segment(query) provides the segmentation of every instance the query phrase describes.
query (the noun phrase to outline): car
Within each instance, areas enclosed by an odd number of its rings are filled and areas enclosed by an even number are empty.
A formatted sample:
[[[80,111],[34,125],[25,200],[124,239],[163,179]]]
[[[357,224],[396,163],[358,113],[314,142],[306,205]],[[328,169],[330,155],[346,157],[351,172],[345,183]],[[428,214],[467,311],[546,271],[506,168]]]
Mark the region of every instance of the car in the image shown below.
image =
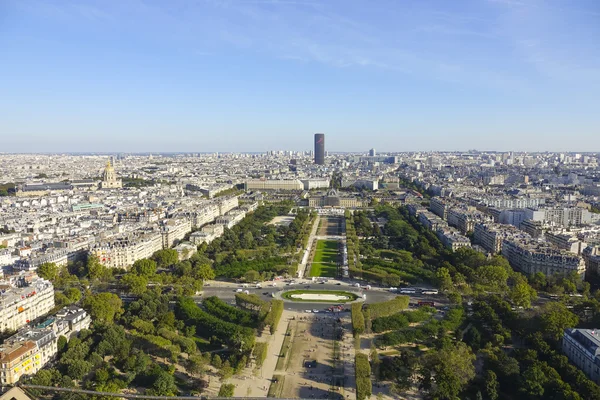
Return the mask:
[[[306,313],[312,313],[312,310],[305,310]]]
[[[341,283],[337,282],[339,283],[336,283],[337,286],[341,285]]]
[[[317,313],[320,311],[316,309],[313,309],[312,311],[313,313]]]
[[[204,283],[204,287],[207,287],[212,286],[210,284],[206,283],[205,285]]]
[[[324,284],[326,283],[322,281],[320,282],[318,283],[320,284]]]
[[[263,295],[268,296],[269,294],[269,292],[263,292]]]

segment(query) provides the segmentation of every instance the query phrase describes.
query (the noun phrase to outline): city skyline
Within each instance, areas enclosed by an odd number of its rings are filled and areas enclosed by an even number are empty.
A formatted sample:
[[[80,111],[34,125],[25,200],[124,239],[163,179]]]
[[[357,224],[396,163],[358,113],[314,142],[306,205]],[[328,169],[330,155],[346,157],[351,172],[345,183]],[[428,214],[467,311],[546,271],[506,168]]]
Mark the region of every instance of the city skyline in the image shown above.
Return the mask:
[[[0,73],[7,78],[3,84],[2,152],[180,152],[184,151],[261,152],[278,149],[311,150],[313,132],[326,132],[331,151],[425,151],[483,149],[506,151],[579,151],[596,145],[600,121],[595,110],[600,86],[600,60],[594,38],[600,37],[600,7],[595,1],[518,1],[512,0],[404,2],[381,1],[377,3],[301,0],[131,2],[30,1],[3,1],[0,42],[4,53]]]

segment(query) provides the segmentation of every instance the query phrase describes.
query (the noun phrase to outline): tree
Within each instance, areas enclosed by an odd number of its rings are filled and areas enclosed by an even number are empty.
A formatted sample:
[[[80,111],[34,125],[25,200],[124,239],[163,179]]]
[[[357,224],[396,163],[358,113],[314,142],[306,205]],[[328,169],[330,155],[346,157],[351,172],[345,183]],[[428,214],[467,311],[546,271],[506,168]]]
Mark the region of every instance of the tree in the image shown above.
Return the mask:
[[[155,378],[151,388],[153,394],[159,396],[173,396],[177,395],[178,390],[176,385],[174,376],[165,371],[161,371]]]
[[[429,354],[426,360],[422,378],[422,385],[434,398],[445,399],[455,399],[469,381],[475,377],[475,369],[474,364],[475,356],[467,345],[461,341],[452,346],[445,347],[439,351]]]
[[[55,292],[54,296],[55,300],[55,305],[60,308],[65,306],[71,304],[71,302],[64,294],[59,292]]]
[[[226,384],[222,384],[218,393],[218,397],[233,397],[234,395],[234,390],[235,386],[232,384],[228,384],[224,383]]]
[[[66,337],[62,335],[61,334],[58,338],[57,343],[57,349],[58,353],[61,353],[66,350],[68,341]]]
[[[247,282],[251,282],[258,281],[260,278],[260,273],[254,270],[248,270],[244,275],[244,280]]]
[[[531,275],[529,279],[531,286],[538,290],[542,290],[546,287],[547,283],[546,275],[541,272],[536,272],[535,274]]]
[[[539,315],[539,321],[542,334],[546,337],[558,341],[562,338],[565,328],[574,327],[580,322],[578,317],[566,308],[565,304],[558,302],[549,302],[544,306],[542,314]]]
[[[249,231],[244,232],[243,236],[242,237],[241,244],[242,248],[249,249],[253,248],[254,244],[254,237],[251,231],[247,230]]]
[[[82,296],[81,291],[76,288],[68,288],[70,289],[66,289],[63,293],[68,299],[71,303],[75,303],[79,301],[80,300]]]
[[[152,259],[156,262],[158,268],[164,268],[176,264],[179,260],[178,254],[176,250],[172,249],[164,249],[156,252],[152,255]]]
[[[528,284],[526,279],[520,274],[516,272],[516,276],[513,278],[515,281],[509,293],[509,297],[513,304],[518,307],[531,308],[531,302],[537,298],[537,292]]]
[[[451,290],[453,287],[453,283],[448,269],[444,267],[440,267],[436,273],[436,277],[438,285],[440,289],[440,290],[445,291]]]
[[[138,275],[131,273],[124,275],[122,282],[127,286],[127,290],[131,293],[138,296],[143,294],[147,290],[148,280],[145,275]]]
[[[504,290],[506,286],[508,277],[508,271],[502,267],[490,265],[485,265],[487,266],[482,266],[477,269],[475,275],[477,283],[497,290]]]
[[[220,369],[222,366],[222,361],[221,357],[217,354],[215,353],[212,358],[211,363],[211,365],[218,369]]]
[[[124,312],[121,299],[116,294],[104,292],[104,293],[93,294],[86,297],[83,302],[83,306],[90,314],[93,320],[106,323],[112,323],[115,319],[120,317]]]
[[[187,365],[187,370],[193,375],[200,375],[205,371],[206,365],[205,361],[201,356],[195,355],[193,355],[188,358]]]
[[[38,275],[42,278],[55,282],[59,276],[60,272],[60,268],[54,263],[43,263],[38,267],[36,271]]]
[[[487,400],[495,400],[499,398],[498,391],[499,385],[496,374],[492,370],[488,370],[485,372],[484,383],[484,387]]]
[[[521,377],[522,381],[521,388],[524,392],[528,398],[541,397],[544,393],[544,386],[548,379],[541,366],[541,363],[536,362],[524,371]]]
[[[193,274],[194,278],[199,279],[203,281],[210,280],[214,279],[216,275],[214,269],[208,264],[200,264],[193,267]]]
[[[231,366],[229,360],[226,360],[221,367],[218,372],[219,378],[220,376],[221,381],[223,381],[229,378],[234,375],[234,370]]]
[[[140,259],[135,261],[132,267],[132,272],[140,276],[148,277],[152,277],[156,274],[157,264],[154,260],[148,259]]]
[[[67,375],[76,380],[80,380],[91,371],[92,367],[91,363],[88,362],[82,359],[71,359],[67,367]]]
[[[87,274],[89,278],[93,280],[95,279],[103,281],[108,279],[112,274],[108,268],[101,264],[98,257],[91,255],[87,258],[86,268]]]

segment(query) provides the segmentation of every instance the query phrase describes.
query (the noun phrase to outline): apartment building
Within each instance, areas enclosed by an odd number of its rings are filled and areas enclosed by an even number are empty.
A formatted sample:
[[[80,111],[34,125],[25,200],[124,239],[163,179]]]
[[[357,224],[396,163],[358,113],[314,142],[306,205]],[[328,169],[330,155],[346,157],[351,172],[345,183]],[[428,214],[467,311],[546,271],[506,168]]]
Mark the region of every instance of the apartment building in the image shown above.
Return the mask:
[[[523,234],[512,236],[503,240],[502,249],[502,255],[507,258],[512,267],[521,271],[527,274],[533,274],[541,271],[544,275],[567,274],[574,271],[583,277],[585,274],[585,264],[582,257],[576,255],[550,246],[545,243],[541,243],[532,239],[529,235]]]
[[[9,330],[16,330],[39,317],[47,313],[55,306],[54,299],[54,289],[52,283],[34,275],[30,279],[25,277],[19,277],[11,282],[5,281],[0,281],[0,331]]]
[[[90,250],[90,254],[97,257],[102,264],[110,268],[126,268],[132,265],[137,260],[150,257],[157,251],[163,249],[163,235],[159,232],[140,232],[132,233],[123,237],[119,237],[108,241],[99,242],[93,245]]]
[[[185,218],[172,218],[174,219],[169,219],[164,222],[161,227],[162,243],[163,248],[169,248],[184,238],[186,234],[190,232],[192,228],[192,224],[190,219]]]
[[[66,249],[50,247],[45,249],[29,253],[27,256],[23,256],[12,265],[16,270],[25,271],[34,271],[41,265],[45,263],[54,263],[60,266],[66,266],[69,260],[69,250]]]
[[[448,213],[449,208],[450,208],[445,200],[439,197],[433,197],[430,201],[430,210],[441,218],[445,220],[447,219]]]
[[[501,253],[502,248],[502,244],[505,239],[510,237],[513,235],[518,235],[522,233],[513,226],[500,224],[479,222],[475,224],[473,237],[474,243],[479,245],[489,252],[495,254]]]
[[[455,251],[462,247],[471,247],[471,243],[469,239],[461,234],[453,228],[448,227],[447,229],[439,228],[436,232],[437,238],[439,238],[443,245]]]
[[[231,197],[226,197],[219,199],[217,203],[219,207],[219,215],[223,215],[230,211],[239,206],[239,203],[238,196],[233,196]]]
[[[220,208],[218,204],[210,204],[200,208],[192,213],[191,220],[193,227],[197,228],[210,223],[214,222],[217,217],[221,215]]]
[[[588,246],[583,250],[582,255],[584,259],[586,266],[586,273],[589,273],[598,278],[600,277],[600,246]]]
[[[474,231],[475,224],[479,221],[483,221],[488,219],[484,215],[474,212],[458,208],[453,208],[448,211],[448,215],[447,220],[448,224],[455,227],[464,234]]]
[[[190,236],[190,241],[196,245],[203,243],[207,243],[208,244],[218,237],[220,237],[224,232],[224,225],[220,224],[216,224],[212,225],[207,225],[203,227],[200,231],[193,232]]]
[[[3,386],[17,383],[21,377],[35,374],[54,358],[57,353],[57,338],[62,335],[68,339],[83,329],[87,329],[91,322],[89,315],[81,308],[71,306],[63,309],[57,314],[35,327],[28,327],[21,330],[16,334],[6,339],[0,347],[0,382]]]
[[[32,375],[38,372],[51,358],[57,352],[56,345],[56,336],[54,332],[51,328],[47,328],[36,332],[31,332],[31,340],[11,342],[7,340],[0,348],[0,381],[4,385],[15,384],[23,376]]]
[[[556,207],[552,208],[529,208],[525,209],[526,219],[552,223],[563,227],[578,226],[590,223],[591,221],[591,214],[587,209],[576,207]]]
[[[581,255],[583,250],[587,247],[587,244],[578,239],[576,235],[568,233],[554,232],[547,232],[545,235],[546,240],[558,248],[565,250],[578,255]]]
[[[234,210],[225,215],[219,217],[215,220],[215,224],[222,225],[226,228],[230,229],[241,221],[245,217],[246,213],[241,210]]]
[[[596,329],[566,329],[563,335],[562,346],[563,353],[568,357],[570,361],[586,374],[589,378],[597,384],[600,384],[600,330]]]

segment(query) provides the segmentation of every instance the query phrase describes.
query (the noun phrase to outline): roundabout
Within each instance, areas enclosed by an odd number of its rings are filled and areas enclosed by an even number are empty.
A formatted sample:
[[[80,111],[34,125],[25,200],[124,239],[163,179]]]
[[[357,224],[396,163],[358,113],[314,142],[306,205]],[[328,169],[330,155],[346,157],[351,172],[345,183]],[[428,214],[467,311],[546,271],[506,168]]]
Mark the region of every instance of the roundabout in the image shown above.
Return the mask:
[[[295,302],[304,302],[337,303],[348,303],[362,298],[362,297],[354,293],[346,291],[324,290],[291,290],[280,293],[282,299]]]

